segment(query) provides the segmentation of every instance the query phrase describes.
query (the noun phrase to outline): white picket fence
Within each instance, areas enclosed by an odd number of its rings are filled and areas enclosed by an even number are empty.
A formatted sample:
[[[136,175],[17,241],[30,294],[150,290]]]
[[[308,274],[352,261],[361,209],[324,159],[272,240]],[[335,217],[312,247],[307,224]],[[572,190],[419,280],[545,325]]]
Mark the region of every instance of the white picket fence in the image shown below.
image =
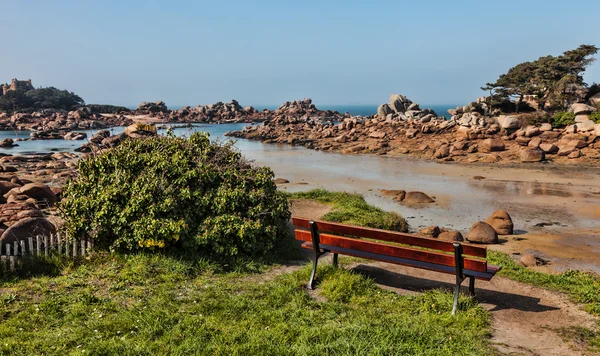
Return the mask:
[[[73,258],[87,255],[93,247],[93,240],[79,240],[67,239],[59,233],[48,236],[40,236],[30,237],[24,240],[16,241],[9,243],[0,242],[0,263],[3,263],[2,267],[13,270],[19,266],[19,262],[24,259],[39,256],[61,255],[67,258]]]

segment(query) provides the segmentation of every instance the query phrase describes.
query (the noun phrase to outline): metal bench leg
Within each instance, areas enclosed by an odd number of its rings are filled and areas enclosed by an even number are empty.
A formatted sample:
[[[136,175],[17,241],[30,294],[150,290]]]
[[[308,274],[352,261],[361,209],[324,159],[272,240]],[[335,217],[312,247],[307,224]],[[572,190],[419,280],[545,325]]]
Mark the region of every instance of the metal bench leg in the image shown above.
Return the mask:
[[[319,257],[317,253],[315,253],[313,261],[312,273],[311,274],[310,279],[307,285],[307,289],[312,290],[315,288],[316,276],[317,266]]]
[[[451,315],[455,315],[456,312],[458,307],[458,303],[460,291],[460,282],[457,281],[457,282],[454,288],[454,299],[453,306],[452,310]]]
[[[458,303],[460,291],[460,284],[464,281],[465,277],[463,273],[462,245],[456,242],[453,243],[455,258],[455,263],[456,281],[454,293],[454,299],[452,311],[451,315],[455,315],[458,308]]]
[[[311,231],[311,235],[313,250],[314,251],[312,272],[310,279],[307,285],[307,289],[311,290],[315,289],[317,267],[318,261],[322,254],[320,250],[320,242],[317,225],[314,221],[310,221],[309,223]]]
[[[334,267],[338,267],[338,254],[336,253],[333,254],[332,263]]]
[[[475,278],[472,276],[470,276],[469,279],[469,292],[471,296],[475,296],[475,291],[474,287],[475,283]]]

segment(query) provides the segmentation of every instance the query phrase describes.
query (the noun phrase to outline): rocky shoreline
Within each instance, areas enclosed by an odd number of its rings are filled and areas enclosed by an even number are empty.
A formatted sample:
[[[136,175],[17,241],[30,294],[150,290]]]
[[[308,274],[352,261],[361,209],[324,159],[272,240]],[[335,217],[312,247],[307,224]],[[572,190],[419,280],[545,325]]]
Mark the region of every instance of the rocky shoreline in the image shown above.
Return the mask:
[[[291,118],[283,116],[256,126],[249,126],[240,131],[228,132],[228,136],[262,141],[266,143],[284,143],[304,146],[310,149],[356,154],[363,153],[386,155],[408,155],[423,159],[469,163],[482,162],[492,163],[537,162],[552,162],[568,164],[600,164],[600,125],[590,120],[589,114],[598,109],[583,103],[572,104],[571,110],[576,116],[576,124],[554,129],[550,123],[528,124],[523,114],[485,116],[485,104],[480,101],[452,110],[452,118],[447,120],[428,109],[421,110],[418,105],[402,95],[392,95],[389,102],[380,106],[376,115],[365,117],[348,117],[340,122],[328,122],[308,116]]]
[[[11,243],[25,237],[40,235],[47,235],[58,230],[61,224],[55,205],[61,198],[63,187],[69,179],[77,176],[77,165],[79,160],[89,154],[94,154],[118,145],[126,140],[147,137],[156,135],[156,127],[152,125],[134,124],[127,127],[123,133],[111,136],[109,130],[102,130],[88,140],[90,141],[79,150],[82,154],[66,152],[32,154],[28,155],[4,155],[0,157],[0,241]]]
[[[228,103],[220,102],[203,106],[187,107],[177,110],[169,110],[163,101],[151,103],[144,102],[135,110],[120,110],[116,113],[108,114],[95,112],[89,107],[84,107],[71,111],[49,109],[28,113],[17,113],[10,115],[6,113],[0,113],[0,131],[31,131],[29,138],[11,139],[6,139],[0,143],[0,147],[11,147],[21,140],[61,139],[72,140],[82,140],[87,138],[86,134],[77,131],[93,129],[105,129],[118,126],[128,126],[136,122],[145,123],[175,124],[179,123],[188,125],[195,123],[253,123],[282,118],[297,118],[308,117],[321,120],[339,121],[351,116],[334,111],[317,109],[310,98],[285,103],[275,110],[267,110],[259,111],[250,106],[243,109],[235,99]]]

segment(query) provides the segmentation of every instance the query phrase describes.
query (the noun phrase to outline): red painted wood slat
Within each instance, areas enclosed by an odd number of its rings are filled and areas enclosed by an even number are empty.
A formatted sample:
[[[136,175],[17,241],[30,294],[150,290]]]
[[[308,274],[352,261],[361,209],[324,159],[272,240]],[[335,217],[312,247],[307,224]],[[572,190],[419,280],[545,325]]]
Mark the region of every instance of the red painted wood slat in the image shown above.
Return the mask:
[[[338,235],[343,235],[373,239],[432,249],[447,252],[453,252],[454,250],[452,242],[443,241],[402,233],[378,229],[367,228],[343,224],[333,223],[318,220],[316,221],[319,232],[331,233]],[[486,258],[487,254],[487,249],[483,247],[466,244],[462,244],[463,248],[463,254],[476,257]],[[302,218],[292,218],[294,226],[308,229],[310,220]]]
[[[453,255],[401,246],[397,246],[351,238],[344,237],[327,234],[319,234],[321,244],[340,247],[349,249],[402,258],[453,267],[455,263]],[[479,272],[487,272],[487,261],[464,258],[464,268]],[[295,235],[297,240],[306,241],[311,241],[311,235],[309,231],[301,230],[295,230]]]

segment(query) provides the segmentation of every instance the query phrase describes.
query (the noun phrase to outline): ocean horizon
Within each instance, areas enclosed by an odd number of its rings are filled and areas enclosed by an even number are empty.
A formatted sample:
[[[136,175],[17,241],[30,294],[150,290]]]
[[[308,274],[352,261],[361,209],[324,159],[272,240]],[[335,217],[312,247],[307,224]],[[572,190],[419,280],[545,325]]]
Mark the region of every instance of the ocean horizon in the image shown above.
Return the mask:
[[[315,104],[318,109],[323,110],[334,110],[343,113],[349,113],[353,115],[367,116],[376,114],[379,106],[378,104],[370,105],[319,105]],[[452,105],[442,105],[444,104],[430,105],[424,104],[419,106],[423,109],[428,108],[434,110],[438,116],[442,116],[449,119],[452,116],[448,114],[448,109],[454,109],[460,104]],[[280,105],[251,105],[256,109],[260,111],[264,109],[273,110],[277,109]],[[176,110],[188,105],[183,105],[179,106],[169,106],[169,109]],[[135,109],[135,107],[128,107],[131,109]],[[242,103],[239,104],[246,107]],[[190,105],[188,106],[194,107],[195,106]]]

